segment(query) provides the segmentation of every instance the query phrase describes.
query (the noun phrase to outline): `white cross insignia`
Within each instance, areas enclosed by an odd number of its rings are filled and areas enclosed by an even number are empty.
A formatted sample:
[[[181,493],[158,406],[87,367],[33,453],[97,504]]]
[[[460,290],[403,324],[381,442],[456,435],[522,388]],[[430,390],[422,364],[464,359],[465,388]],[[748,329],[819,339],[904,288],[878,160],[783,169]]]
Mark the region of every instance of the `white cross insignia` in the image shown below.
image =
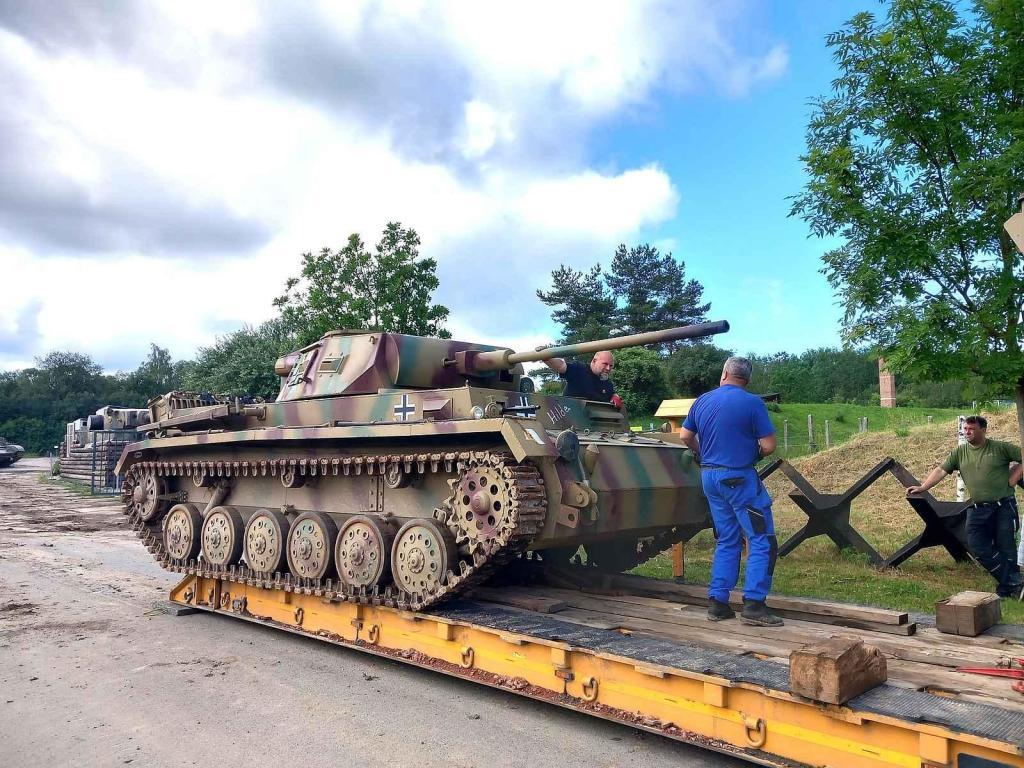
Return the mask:
[[[416,408],[415,403],[410,405],[408,395],[404,394],[401,397],[401,403],[394,406],[395,421],[406,421],[415,416]]]

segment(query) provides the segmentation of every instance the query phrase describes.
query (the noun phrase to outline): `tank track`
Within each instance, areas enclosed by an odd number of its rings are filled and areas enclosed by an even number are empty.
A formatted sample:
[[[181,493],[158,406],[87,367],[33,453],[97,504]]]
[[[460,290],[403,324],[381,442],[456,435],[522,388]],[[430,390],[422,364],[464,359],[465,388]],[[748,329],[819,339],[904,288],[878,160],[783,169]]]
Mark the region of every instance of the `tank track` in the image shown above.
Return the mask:
[[[257,461],[139,461],[128,470],[122,492],[123,511],[130,526],[159,564],[168,571],[271,589],[310,594],[335,601],[384,606],[407,610],[421,610],[438,604],[486,581],[497,568],[520,556],[543,525],[547,509],[546,493],[539,469],[533,464],[516,464],[508,452],[487,450],[452,453],[371,455],[326,459],[291,458]],[[400,590],[394,585],[355,588],[338,580],[301,578],[289,573],[268,577],[241,565],[213,566],[201,557],[184,563],[173,560],[165,549],[160,519],[144,521],[133,507],[132,492],[142,474],[151,472],[161,477],[223,478],[276,475],[288,471],[310,476],[383,475],[396,468],[405,471],[459,473],[471,466],[489,465],[509,483],[510,505],[500,527],[490,539],[471,541],[461,534],[456,518],[453,493],[433,513],[433,518],[452,531],[461,550],[468,548],[470,561],[460,558],[457,572],[449,568],[441,588],[422,599]],[[448,479],[453,492],[458,479]]]

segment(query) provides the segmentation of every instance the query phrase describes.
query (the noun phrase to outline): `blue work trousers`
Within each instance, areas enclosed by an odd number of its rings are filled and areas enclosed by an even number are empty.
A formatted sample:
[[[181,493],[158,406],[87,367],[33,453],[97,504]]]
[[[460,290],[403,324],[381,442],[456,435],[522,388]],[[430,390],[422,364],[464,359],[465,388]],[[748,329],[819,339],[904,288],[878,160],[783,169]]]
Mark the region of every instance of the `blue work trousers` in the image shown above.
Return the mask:
[[[738,582],[743,538],[748,541],[748,554],[744,585],[744,599],[764,601],[769,592],[777,554],[777,546],[770,497],[753,467],[741,469],[706,468],[702,472],[702,485],[710,507],[717,543],[712,566],[708,597],[728,604],[729,594]]]

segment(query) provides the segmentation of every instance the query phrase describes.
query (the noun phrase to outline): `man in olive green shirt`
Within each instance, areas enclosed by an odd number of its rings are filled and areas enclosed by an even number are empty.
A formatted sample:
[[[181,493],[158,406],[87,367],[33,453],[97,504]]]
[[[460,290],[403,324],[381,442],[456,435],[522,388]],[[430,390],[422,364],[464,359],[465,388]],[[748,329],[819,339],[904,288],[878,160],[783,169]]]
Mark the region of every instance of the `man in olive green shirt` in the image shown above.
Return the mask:
[[[1020,596],[1022,589],[1022,578],[1016,559],[1016,537],[1019,521],[1013,487],[1021,480],[1023,471],[1021,448],[1007,442],[986,438],[987,420],[980,416],[968,416],[964,424],[965,444],[958,446],[940,466],[935,468],[920,485],[908,487],[908,494],[923,493],[953,471],[959,471],[973,502],[967,513],[967,531],[968,545],[980,564],[988,570],[997,581],[997,594],[1002,597]]]

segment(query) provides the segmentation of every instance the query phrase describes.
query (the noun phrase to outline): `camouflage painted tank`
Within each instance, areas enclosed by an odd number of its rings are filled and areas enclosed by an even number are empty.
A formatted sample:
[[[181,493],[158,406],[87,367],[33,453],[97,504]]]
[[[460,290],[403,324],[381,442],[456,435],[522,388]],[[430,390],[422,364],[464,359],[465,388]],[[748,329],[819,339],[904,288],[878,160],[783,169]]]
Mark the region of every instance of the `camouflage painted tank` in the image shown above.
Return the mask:
[[[275,403],[175,392],[150,401],[152,422],[139,428],[148,437],[125,448],[116,470],[124,476],[123,502],[133,526],[165,568],[286,588],[311,588],[336,599],[373,602],[418,610],[480,582],[504,563],[529,551],[544,560],[565,560],[583,546],[588,564],[611,570],[629,568],[706,525],[707,510],[691,454],[679,446],[631,432],[625,416],[608,403],[535,393],[521,363],[725,332],[729,324],[719,322],[518,354],[506,348],[388,333],[334,332],[275,363],[282,387]]]
[[[0,436],[0,467],[4,467],[9,466],[18,461],[24,454],[24,447],[11,443],[4,438]]]

